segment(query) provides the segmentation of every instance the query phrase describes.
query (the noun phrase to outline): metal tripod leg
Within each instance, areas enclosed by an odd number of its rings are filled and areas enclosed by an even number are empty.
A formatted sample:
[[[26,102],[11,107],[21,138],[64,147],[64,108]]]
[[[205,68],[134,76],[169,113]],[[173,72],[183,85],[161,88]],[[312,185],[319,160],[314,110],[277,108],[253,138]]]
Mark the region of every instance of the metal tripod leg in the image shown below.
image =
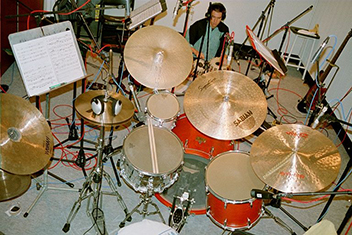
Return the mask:
[[[123,200],[121,196],[118,192],[117,188],[113,182],[110,176],[107,172],[103,171],[103,175],[110,187],[113,193],[113,195],[117,197],[117,202],[119,203],[123,210],[127,219],[128,211],[127,207]]]
[[[274,221],[287,230],[293,235],[296,235],[296,233],[284,222],[279,218],[273,215],[271,211],[269,210],[264,206],[264,208],[263,206],[265,212],[268,216],[270,218],[274,219]]]
[[[120,224],[119,227],[121,228],[125,226],[126,219],[128,222],[130,218],[131,219],[132,214],[136,212],[143,216],[144,219],[145,217],[146,216],[156,214],[158,214],[164,224],[166,223],[157,205],[153,202],[151,200],[153,193],[151,193],[151,189],[150,191],[149,188],[147,192],[142,194],[141,197],[142,198],[140,202],[126,217]],[[148,211],[148,205],[151,204],[155,209],[155,211],[149,212]],[[143,210],[139,210],[139,206],[140,207],[143,206]]]
[[[89,192],[89,195],[87,195],[89,189],[89,191],[93,190],[90,187],[94,173],[93,175],[93,170],[90,175],[87,178],[84,184],[83,183],[83,188],[79,195],[78,199],[74,204],[70,212],[65,225],[64,225],[63,229],[62,229],[65,233],[69,231],[71,222],[72,222],[75,217],[81,206],[81,202],[91,196],[91,192]]]

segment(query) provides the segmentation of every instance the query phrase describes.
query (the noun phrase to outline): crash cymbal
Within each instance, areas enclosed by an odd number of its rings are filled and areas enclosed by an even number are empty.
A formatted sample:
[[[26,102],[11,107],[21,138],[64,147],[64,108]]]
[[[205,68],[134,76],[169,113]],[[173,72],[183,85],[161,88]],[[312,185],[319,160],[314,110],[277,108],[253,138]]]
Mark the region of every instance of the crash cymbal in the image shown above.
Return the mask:
[[[4,170],[11,173],[19,175],[29,175],[43,169],[48,163],[53,154],[53,137],[49,125],[40,111],[33,105],[29,102],[17,96],[5,93],[7,94],[0,94],[1,106],[0,105],[1,119],[1,135],[0,143],[1,147],[0,156],[0,167]]]
[[[99,115],[94,115],[91,104],[92,99],[96,97],[105,97],[105,90],[92,90],[84,93],[77,97],[75,101],[75,109],[78,114],[84,119],[89,122],[95,125],[99,125],[108,126],[120,124],[125,122],[132,118],[134,111],[134,106],[132,102],[126,97],[119,93],[109,93],[109,97],[105,103],[104,101],[104,109],[103,113]],[[113,114],[113,102],[118,100],[122,101],[122,105],[121,110],[115,117]]]
[[[21,195],[25,192],[27,191],[31,184],[31,176],[29,175],[17,175],[9,173],[0,169],[0,202],[3,201],[7,200],[12,199]]]
[[[314,192],[323,189],[333,182],[339,172],[341,161],[339,153],[333,142],[320,132],[307,126],[298,124],[285,124],[272,127],[259,135],[252,145],[250,153],[252,166],[258,177],[268,185],[282,192]]]
[[[190,122],[201,132],[216,139],[227,140],[239,139],[247,136],[254,132],[263,122],[266,116],[267,110],[267,101],[260,87],[253,81],[249,78],[239,73],[231,71],[214,71],[205,74],[193,81],[187,90],[184,99],[184,110]]]
[[[174,87],[178,85],[187,78],[190,73],[192,66],[192,54],[190,46],[186,39],[173,29],[163,26],[158,26],[154,25],[139,29],[129,37],[124,50],[124,59],[128,70],[133,77],[140,83],[149,88],[162,89],[166,89]]]

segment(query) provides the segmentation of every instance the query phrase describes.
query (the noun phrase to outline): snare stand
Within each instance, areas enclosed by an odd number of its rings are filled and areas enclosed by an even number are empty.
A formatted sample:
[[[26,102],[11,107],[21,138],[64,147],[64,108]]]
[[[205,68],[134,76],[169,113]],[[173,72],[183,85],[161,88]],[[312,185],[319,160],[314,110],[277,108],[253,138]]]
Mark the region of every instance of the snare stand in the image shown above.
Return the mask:
[[[120,223],[119,227],[121,228],[125,226],[126,219],[128,221],[132,220],[131,219],[131,215],[136,212],[143,216],[144,219],[145,217],[146,216],[156,214],[158,214],[160,217],[162,221],[162,223],[166,224],[164,219],[158,207],[151,199],[154,194],[154,192],[152,186],[152,178],[149,178],[149,180],[147,188],[147,192],[141,194],[143,195],[140,196],[141,200],[140,203],[128,214],[127,214],[125,219]],[[155,209],[155,211],[149,212],[148,211],[148,205],[151,204]],[[139,210],[139,206],[140,207],[143,206],[143,210]]]
[[[74,204],[72,208],[68,217],[67,221],[62,230],[66,233],[69,231],[71,222],[72,222],[81,206],[81,202],[86,199],[88,199],[87,208],[87,214],[91,219],[96,230],[100,234],[106,234],[105,227],[104,213],[101,209],[102,199],[102,194],[105,194],[102,191],[102,180],[104,176],[109,185],[112,191],[111,193],[105,193],[111,195],[116,196],[118,202],[122,208],[126,216],[125,220],[131,221],[130,213],[128,215],[128,210],[122,198],[108,173],[103,169],[103,163],[104,135],[105,130],[104,125],[101,125],[100,130],[100,135],[98,141],[97,154],[97,165],[91,172],[86,179],[80,192],[78,200]],[[92,211],[90,208],[91,199],[93,199],[92,204]]]

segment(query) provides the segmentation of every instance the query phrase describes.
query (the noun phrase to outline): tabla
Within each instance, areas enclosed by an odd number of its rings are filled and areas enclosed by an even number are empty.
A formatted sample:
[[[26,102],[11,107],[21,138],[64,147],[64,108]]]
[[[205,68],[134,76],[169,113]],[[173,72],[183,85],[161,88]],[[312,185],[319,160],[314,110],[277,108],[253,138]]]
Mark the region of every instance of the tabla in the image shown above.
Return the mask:
[[[164,127],[170,130],[175,127],[175,122],[180,112],[180,106],[179,102],[174,94],[167,92],[157,93],[152,95],[147,99],[146,104],[146,111],[148,115],[152,118],[153,125],[160,127]]]
[[[154,133],[158,166],[159,172],[153,174],[153,170],[148,133],[148,126],[141,126],[136,128],[124,138],[123,149],[123,155],[121,161],[121,176],[136,192],[146,193],[150,188],[154,192],[162,192],[166,188],[170,187],[177,179],[183,164],[183,150],[181,142],[175,134],[165,128],[153,127]]]
[[[245,152],[233,151],[229,151],[220,154],[210,161],[206,169],[205,177],[207,196],[207,214],[214,223],[224,229],[233,231],[237,229],[249,229],[256,223],[263,213],[263,203],[261,199],[251,198],[250,193],[252,189],[260,189],[264,187],[264,183],[256,176],[251,166],[249,154]]]
[[[209,159],[213,156],[226,151],[233,150],[233,146],[232,141],[218,140],[207,136],[198,131],[188,120],[185,114],[181,114],[176,123],[176,127],[172,130],[180,139],[184,145],[184,151],[185,149],[183,170],[180,174],[180,176],[176,183],[166,190],[161,194],[157,194],[156,198],[166,206],[171,207],[175,195],[182,196],[183,192],[189,192],[190,196],[195,201],[189,213],[198,214],[206,214],[206,200],[204,176],[205,174],[205,168],[209,162]]]

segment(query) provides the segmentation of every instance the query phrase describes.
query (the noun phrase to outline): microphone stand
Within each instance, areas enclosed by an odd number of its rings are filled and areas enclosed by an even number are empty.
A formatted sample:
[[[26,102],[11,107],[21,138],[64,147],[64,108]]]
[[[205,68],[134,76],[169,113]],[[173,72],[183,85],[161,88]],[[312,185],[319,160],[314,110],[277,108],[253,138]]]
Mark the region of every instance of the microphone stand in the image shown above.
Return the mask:
[[[291,219],[299,225],[305,232],[309,229],[306,227],[292,215],[281,206],[281,198],[284,197],[291,198],[295,196],[308,196],[329,195],[352,195],[352,191],[347,191],[337,192],[337,188],[333,191],[318,192],[314,192],[292,193],[274,193],[262,190],[256,189],[251,190],[251,194],[254,198],[263,199],[271,199],[270,204],[272,206],[278,208],[283,212]],[[350,209],[346,215],[347,217],[350,212],[351,214]]]

